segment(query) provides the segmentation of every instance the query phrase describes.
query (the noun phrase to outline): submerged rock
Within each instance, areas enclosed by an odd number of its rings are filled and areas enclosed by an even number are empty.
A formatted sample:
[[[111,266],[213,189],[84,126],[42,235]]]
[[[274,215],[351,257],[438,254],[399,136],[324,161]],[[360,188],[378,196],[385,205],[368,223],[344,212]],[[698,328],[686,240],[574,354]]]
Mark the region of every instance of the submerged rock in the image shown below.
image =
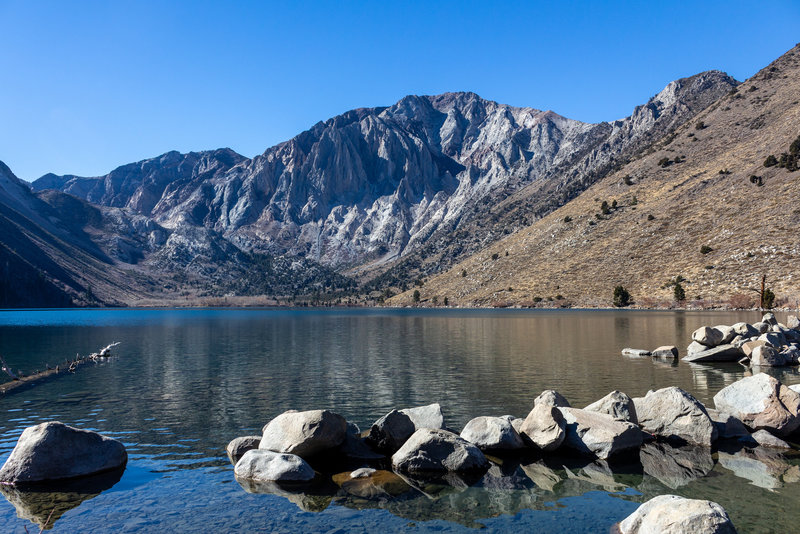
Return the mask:
[[[127,453],[122,443],[94,432],[71,427],[59,422],[48,422],[26,428],[0,471],[0,482],[12,484],[32,483],[66,479],[96,474],[124,467],[127,462]]]
[[[494,417],[482,416],[470,420],[465,426],[460,435],[464,439],[474,444],[483,451],[503,451],[518,450],[524,448],[524,443],[521,437],[513,427],[509,420],[499,417]]]
[[[674,387],[670,387],[648,392],[645,397],[636,401],[636,411],[640,424],[644,430],[662,438],[673,440],[677,439],[690,443],[709,447],[717,437],[717,432],[704,406],[691,395],[680,388]]]
[[[629,422],[634,424],[638,424],[636,409],[633,400],[625,393],[618,391],[613,391],[601,399],[585,407],[584,410],[592,411],[609,415],[616,420]]]
[[[345,440],[347,424],[342,416],[327,410],[311,410],[302,412],[292,411],[285,412],[272,420],[264,428],[259,448],[278,452],[296,454],[304,459],[337,447]]]
[[[642,431],[633,424],[614,420],[611,416],[590,411],[572,408],[559,408],[566,422],[566,433],[563,446],[583,454],[595,456],[601,459],[606,459],[614,455],[639,448],[642,443]]]
[[[662,495],[653,498],[643,504],[632,514],[618,524],[618,531],[623,534],[737,534],[726,511],[718,504],[710,501],[689,499],[674,495]]]
[[[489,462],[479,448],[450,431],[433,429],[421,429],[416,431],[392,457],[392,465],[396,470],[404,472],[464,472],[484,470],[488,468]]]
[[[714,396],[714,402],[717,409],[735,416],[751,429],[756,430],[765,429],[778,436],[785,436],[791,433],[800,426],[800,419],[797,414],[800,407],[800,394],[788,388],[772,377],[764,373],[759,373],[752,376],[744,378],[724,388]]]
[[[622,351],[623,355],[639,357],[644,357],[651,356],[652,353],[650,351],[643,349],[624,348]]]
[[[660,346],[652,351],[652,356],[662,358],[671,358],[675,359],[678,358],[679,354],[678,348],[675,346]]]

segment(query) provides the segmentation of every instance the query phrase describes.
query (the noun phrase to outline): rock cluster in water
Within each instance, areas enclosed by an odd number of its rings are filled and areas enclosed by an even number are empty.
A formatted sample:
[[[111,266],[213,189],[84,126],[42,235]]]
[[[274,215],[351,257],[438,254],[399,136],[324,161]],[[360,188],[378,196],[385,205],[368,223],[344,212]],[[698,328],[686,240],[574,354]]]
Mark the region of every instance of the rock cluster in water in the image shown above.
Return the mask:
[[[759,322],[752,324],[742,322],[732,325],[704,326],[692,333],[692,342],[687,348],[687,355],[682,360],[690,362],[715,362],[738,361],[744,365],[755,367],[774,367],[798,365],[800,361],[800,321],[794,316],[789,316],[788,325],[780,324],[772,313],[766,313]]]
[[[534,400],[532,409],[524,419],[511,416],[480,416],[469,421],[459,434],[446,427],[440,404],[392,411],[381,417],[365,433],[341,416],[326,410],[286,411],[264,426],[262,435],[236,438],[227,446],[237,480],[247,491],[283,494],[326,479],[345,492],[367,498],[390,498],[395,490],[430,480],[466,488],[505,463],[521,457],[591,458],[598,463],[637,454],[646,471],[653,472],[671,488],[684,484],[686,465],[704,475],[714,467],[711,451],[718,448],[721,462],[726,458],[718,444],[735,442],[753,452],[792,448],[784,439],[800,428],[800,386],[787,387],[768,375],[760,373],[730,384],[714,397],[714,408],[708,408],[687,392],[677,387],[662,388],[635,399],[617,390],[582,409],[572,407],[564,397],[552,390],[545,391]],[[703,501],[681,502],[663,498],[650,506],[646,505],[620,525],[621,532],[649,532],[665,518],[663,509],[669,509],[682,527],[674,532],[734,532],[725,512],[717,505]],[[347,466],[336,474],[338,465]]]

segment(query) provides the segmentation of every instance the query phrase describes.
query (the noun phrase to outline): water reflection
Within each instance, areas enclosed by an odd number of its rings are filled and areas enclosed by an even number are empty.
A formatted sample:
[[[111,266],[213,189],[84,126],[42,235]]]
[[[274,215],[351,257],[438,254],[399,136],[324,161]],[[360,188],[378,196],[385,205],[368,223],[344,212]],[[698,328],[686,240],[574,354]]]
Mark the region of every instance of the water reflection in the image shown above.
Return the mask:
[[[0,485],[0,492],[14,507],[19,518],[31,521],[41,529],[47,530],[52,529],[58,519],[67,512],[114,486],[122,476],[124,469],[119,469],[114,471],[79,479],[21,488],[12,486]]]

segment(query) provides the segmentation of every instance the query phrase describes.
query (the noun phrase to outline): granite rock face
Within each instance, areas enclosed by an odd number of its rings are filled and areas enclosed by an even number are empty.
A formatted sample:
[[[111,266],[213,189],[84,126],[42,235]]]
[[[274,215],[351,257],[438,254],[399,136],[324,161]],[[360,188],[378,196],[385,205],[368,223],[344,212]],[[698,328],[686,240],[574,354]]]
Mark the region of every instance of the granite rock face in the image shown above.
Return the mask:
[[[460,435],[460,437],[475,445],[483,451],[503,451],[518,450],[524,448],[524,442],[509,420],[501,417],[497,417],[481,416],[470,420],[465,426]]]
[[[545,452],[550,452],[556,450],[564,441],[566,434],[565,432],[566,422],[561,412],[557,407],[542,403],[534,404],[534,407],[519,427],[519,432],[526,438],[530,440],[535,447]]]
[[[233,439],[226,448],[227,455],[234,466],[242,456],[249,450],[258,449],[261,440],[261,436],[246,436]]]
[[[611,416],[590,411],[572,408],[560,408],[566,423],[566,434],[563,446],[585,455],[591,455],[601,459],[606,459],[614,455],[639,448],[642,444],[642,431],[633,424],[614,420]]]
[[[584,410],[593,411],[609,415],[616,420],[629,422],[634,424],[638,424],[638,419],[635,405],[632,399],[625,393],[618,391],[613,391],[601,399],[585,407]]]
[[[71,427],[59,422],[48,422],[26,428],[0,471],[0,482],[12,484],[21,484],[42,482],[74,478],[105,472],[124,467],[127,462],[127,453],[122,443],[94,432]]]

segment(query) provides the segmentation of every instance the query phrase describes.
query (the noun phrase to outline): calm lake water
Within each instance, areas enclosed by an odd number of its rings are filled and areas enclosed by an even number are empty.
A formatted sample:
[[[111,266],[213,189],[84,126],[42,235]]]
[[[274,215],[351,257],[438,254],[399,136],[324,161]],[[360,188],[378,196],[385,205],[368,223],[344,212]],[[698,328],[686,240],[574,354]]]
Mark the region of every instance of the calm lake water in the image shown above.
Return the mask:
[[[800,519],[800,462],[795,457],[731,448],[716,452],[649,446],[638,459],[613,464],[553,458],[501,462],[479,481],[452,481],[450,486],[414,482],[397,497],[354,495],[334,487],[308,494],[247,493],[235,480],[224,448],[233,437],[259,433],[266,421],[288,409],[331,408],[364,429],[391,409],[440,402],[448,425],[457,430],[478,415],[526,415],[542,389],[556,389],[580,408],[615,389],[640,397],[651,389],[677,385],[711,406],[713,394],[746,374],[739,364],[704,366],[621,356],[620,349],[676,344],[683,352],[697,326],[759,321],[757,312],[676,312],[544,310],[70,310],[0,311],[0,352],[14,369],[30,372],[79,354],[84,355],[115,341],[121,342],[114,358],[0,399],[0,462],[5,461],[23,428],[46,420],[57,420],[121,439],[131,457],[124,474],[53,492],[19,493],[7,490],[0,506],[2,532],[35,531],[53,512],[48,525],[55,532],[317,532],[470,531],[481,526],[493,531],[524,529],[539,532],[604,532],[653,495],[671,493],[717,501],[727,509],[740,532],[789,532]],[[800,383],[800,375],[794,369],[774,372],[786,384]]]

